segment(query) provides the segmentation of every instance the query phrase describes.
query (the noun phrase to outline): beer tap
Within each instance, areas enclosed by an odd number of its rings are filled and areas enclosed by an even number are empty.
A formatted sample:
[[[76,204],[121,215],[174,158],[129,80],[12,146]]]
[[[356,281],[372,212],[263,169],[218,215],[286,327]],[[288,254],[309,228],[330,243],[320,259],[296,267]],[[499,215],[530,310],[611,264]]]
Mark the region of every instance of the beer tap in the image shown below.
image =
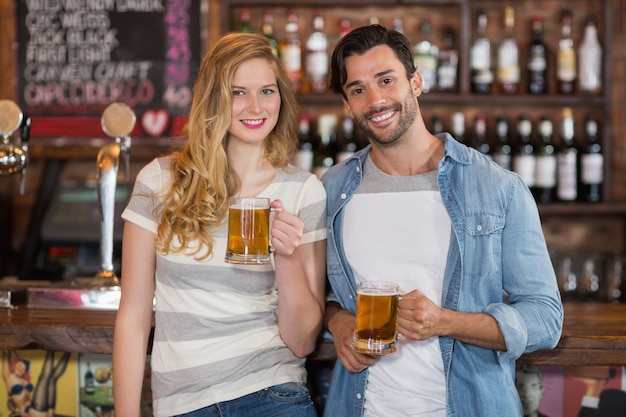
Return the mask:
[[[115,198],[117,183],[119,160],[121,154],[124,158],[125,179],[129,179],[130,134],[135,126],[136,116],[132,109],[124,103],[112,103],[104,110],[101,120],[102,129],[107,135],[115,139],[114,143],[104,145],[100,150],[97,157],[98,175],[98,197],[100,205],[101,223],[101,240],[100,249],[101,267],[96,276],[96,284],[103,286],[119,286],[119,280],[115,273],[112,260],[113,256],[113,245]]]
[[[8,176],[19,173],[20,175],[20,194],[23,195],[25,190],[25,177],[26,167],[28,160],[28,142],[30,135],[30,127],[31,119],[23,114],[20,108],[14,101],[5,99],[0,101],[0,136],[3,140],[0,144],[0,176]],[[21,127],[20,143],[11,143],[11,136]]]

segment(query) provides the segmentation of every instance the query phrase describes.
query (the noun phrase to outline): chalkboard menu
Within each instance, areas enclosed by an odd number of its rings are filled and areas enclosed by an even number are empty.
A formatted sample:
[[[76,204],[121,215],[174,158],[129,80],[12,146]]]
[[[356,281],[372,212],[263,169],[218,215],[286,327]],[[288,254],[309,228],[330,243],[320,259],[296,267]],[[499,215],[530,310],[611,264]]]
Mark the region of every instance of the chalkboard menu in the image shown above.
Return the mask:
[[[200,0],[18,0],[16,5],[18,52],[18,101],[23,111],[34,117],[41,116],[50,122],[50,117],[59,117],[66,121],[72,117],[97,116],[112,102],[124,102],[133,109],[149,134],[157,135],[164,132],[172,117],[187,115],[191,99],[191,89],[201,57],[201,25]]]

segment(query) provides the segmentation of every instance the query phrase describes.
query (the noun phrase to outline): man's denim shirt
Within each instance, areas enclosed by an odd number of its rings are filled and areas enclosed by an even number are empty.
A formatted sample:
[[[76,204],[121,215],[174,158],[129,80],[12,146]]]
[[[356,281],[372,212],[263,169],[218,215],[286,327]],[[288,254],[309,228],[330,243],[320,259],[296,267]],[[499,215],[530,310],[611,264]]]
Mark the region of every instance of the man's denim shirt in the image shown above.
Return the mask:
[[[506,417],[523,416],[514,378],[516,359],[524,353],[555,347],[561,335],[563,310],[553,267],[547,249],[536,204],[530,192],[519,176],[498,166],[476,151],[457,142],[448,134],[437,135],[445,144],[445,154],[438,167],[438,186],[452,226],[441,304],[444,308],[465,312],[483,312],[495,317],[504,336],[507,351],[496,351],[444,337],[439,337],[447,386],[447,417]],[[344,208],[361,183],[364,162],[371,147],[367,147],[343,163],[331,168],[323,178],[328,197],[327,242],[327,273],[331,288],[328,299],[339,303],[354,315],[356,297],[354,276],[348,265],[342,242]],[[367,371],[350,373],[337,360],[324,413],[326,417],[362,417]],[[393,242],[371,242],[375,244],[393,244]]]

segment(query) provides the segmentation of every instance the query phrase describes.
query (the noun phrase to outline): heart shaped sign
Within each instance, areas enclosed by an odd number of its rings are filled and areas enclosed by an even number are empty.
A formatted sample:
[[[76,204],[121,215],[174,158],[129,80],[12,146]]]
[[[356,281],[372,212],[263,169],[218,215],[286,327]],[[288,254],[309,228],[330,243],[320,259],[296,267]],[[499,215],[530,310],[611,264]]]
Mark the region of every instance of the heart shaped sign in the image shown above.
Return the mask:
[[[146,110],[143,114],[141,118],[141,124],[143,129],[145,133],[151,136],[156,137],[162,136],[166,130],[168,126],[170,117],[166,110],[160,109],[162,110]]]

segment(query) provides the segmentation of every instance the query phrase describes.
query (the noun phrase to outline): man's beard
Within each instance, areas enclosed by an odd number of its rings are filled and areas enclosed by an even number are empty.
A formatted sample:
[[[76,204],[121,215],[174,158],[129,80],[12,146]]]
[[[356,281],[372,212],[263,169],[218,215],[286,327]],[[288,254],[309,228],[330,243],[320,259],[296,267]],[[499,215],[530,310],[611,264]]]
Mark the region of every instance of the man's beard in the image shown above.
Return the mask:
[[[410,94],[404,97],[403,103],[394,103],[388,106],[378,108],[370,111],[362,115],[355,117],[355,122],[363,131],[370,140],[382,146],[389,146],[395,144],[408,130],[417,116],[417,98]],[[369,119],[376,114],[386,113],[390,111],[394,111],[400,116],[396,127],[392,132],[388,132],[383,135],[379,134],[376,129],[372,128],[369,124]]]

